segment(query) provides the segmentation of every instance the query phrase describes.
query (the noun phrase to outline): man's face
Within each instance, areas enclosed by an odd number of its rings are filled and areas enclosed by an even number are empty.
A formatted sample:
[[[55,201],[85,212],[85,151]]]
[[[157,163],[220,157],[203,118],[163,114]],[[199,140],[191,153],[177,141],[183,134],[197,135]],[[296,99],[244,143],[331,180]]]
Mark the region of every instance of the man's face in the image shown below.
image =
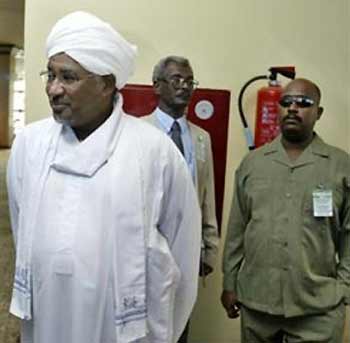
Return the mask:
[[[154,83],[154,88],[157,95],[159,95],[159,100],[160,104],[164,104],[166,108],[176,111],[177,110],[182,110],[187,107],[190,101],[193,90],[193,72],[191,68],[192,67],[180,65],[172,62],[167,65],[163,77],[158,80]]]
[[[47,67],[48,77],[47,79],[46,90],[55,120],[62,123],[66,123],[74,129],[88,130],[96,128],[105,114],[106,100],[105,84],[102,77],[88,72],[78,63],[66,54],[62,53],[52,56],[49,60]]]
[[[316,122],[320,117],[323,109],[319,105],[319,97],[313,84],[305,80],[300,80],[293,81],[287,85],[282,94],[280,102],[280,113],[279,120],[282,136],[288,141],[295,143],[301,143],[308,140],[311,136]]]

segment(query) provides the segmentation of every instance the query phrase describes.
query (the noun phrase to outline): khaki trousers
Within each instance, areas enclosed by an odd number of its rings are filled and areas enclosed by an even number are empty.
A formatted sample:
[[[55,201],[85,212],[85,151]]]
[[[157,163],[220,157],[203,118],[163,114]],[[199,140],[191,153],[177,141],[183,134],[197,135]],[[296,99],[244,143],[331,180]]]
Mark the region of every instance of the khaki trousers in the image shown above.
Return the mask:
[[[249,309],[242,305],[241,310],[241,343],[248,343],[307,343],[311,342],[318,343],[342,343],[345,323],[345,304],[340,304],[335,308],[324,314],[311,315],[288,318],[283,316],[273,315]]]

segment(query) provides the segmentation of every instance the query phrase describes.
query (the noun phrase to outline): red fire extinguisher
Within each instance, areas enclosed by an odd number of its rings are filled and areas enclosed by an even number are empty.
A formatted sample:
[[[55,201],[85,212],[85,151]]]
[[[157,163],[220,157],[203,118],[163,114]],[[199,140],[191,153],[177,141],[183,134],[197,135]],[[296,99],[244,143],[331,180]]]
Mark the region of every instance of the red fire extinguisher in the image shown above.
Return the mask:
[[[249,80],[242,88],[239,94],[238,101],[239,112],[245,131],[245,133],[249,149],[252,150],[273,140],[279,134],[278,113],[278,104],[282,91],[282,87],[277,79],[277,75],[280,74],[293,80],[295,76],[295,66],[285,66],[283,67],[272,67],[269,69],[270,75],[263,75],[257,76]],[[262,80],[263,79],[269,79],[268,86],[263,87],[258,91],[257,102],[256,120],[254,142],[252,136],[251,131],[248,126],[243,110],[242,101],[244,92],[249,85],[258,80]]]

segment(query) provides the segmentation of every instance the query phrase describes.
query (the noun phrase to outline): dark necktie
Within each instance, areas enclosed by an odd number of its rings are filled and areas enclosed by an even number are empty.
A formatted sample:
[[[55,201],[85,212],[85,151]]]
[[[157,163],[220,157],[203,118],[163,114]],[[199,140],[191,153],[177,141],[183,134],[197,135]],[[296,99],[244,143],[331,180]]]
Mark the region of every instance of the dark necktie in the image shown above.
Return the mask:
[[[173,141],[176,145],[182,154],[184,155],[184,149],[182,140],[181,135],[181,128],[178,122],[175,120],[173,124],[171,129],[170,136]]]

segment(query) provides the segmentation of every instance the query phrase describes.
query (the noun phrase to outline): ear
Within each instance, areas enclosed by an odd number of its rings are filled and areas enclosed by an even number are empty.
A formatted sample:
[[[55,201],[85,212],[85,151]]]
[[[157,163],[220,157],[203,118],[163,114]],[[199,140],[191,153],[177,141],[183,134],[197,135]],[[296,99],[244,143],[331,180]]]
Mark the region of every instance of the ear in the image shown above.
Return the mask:
[[[106,75],[108,76],[103,76],[103,87],[102,91],[103,95],[107,96],[107,97],[116,92],[116,90],[117,90],[115,85],[116,81],[114,76],[112,75]]]
[[[153,82],[153,88],[156,95],[159,95],[160,94],[160,90],[161,84],[158,80],[154,81]]]
[[[324,109],[324,108],[320,106],[318,107],[318,111],[317,120],[319,120],[320,119],[323,113]]]

